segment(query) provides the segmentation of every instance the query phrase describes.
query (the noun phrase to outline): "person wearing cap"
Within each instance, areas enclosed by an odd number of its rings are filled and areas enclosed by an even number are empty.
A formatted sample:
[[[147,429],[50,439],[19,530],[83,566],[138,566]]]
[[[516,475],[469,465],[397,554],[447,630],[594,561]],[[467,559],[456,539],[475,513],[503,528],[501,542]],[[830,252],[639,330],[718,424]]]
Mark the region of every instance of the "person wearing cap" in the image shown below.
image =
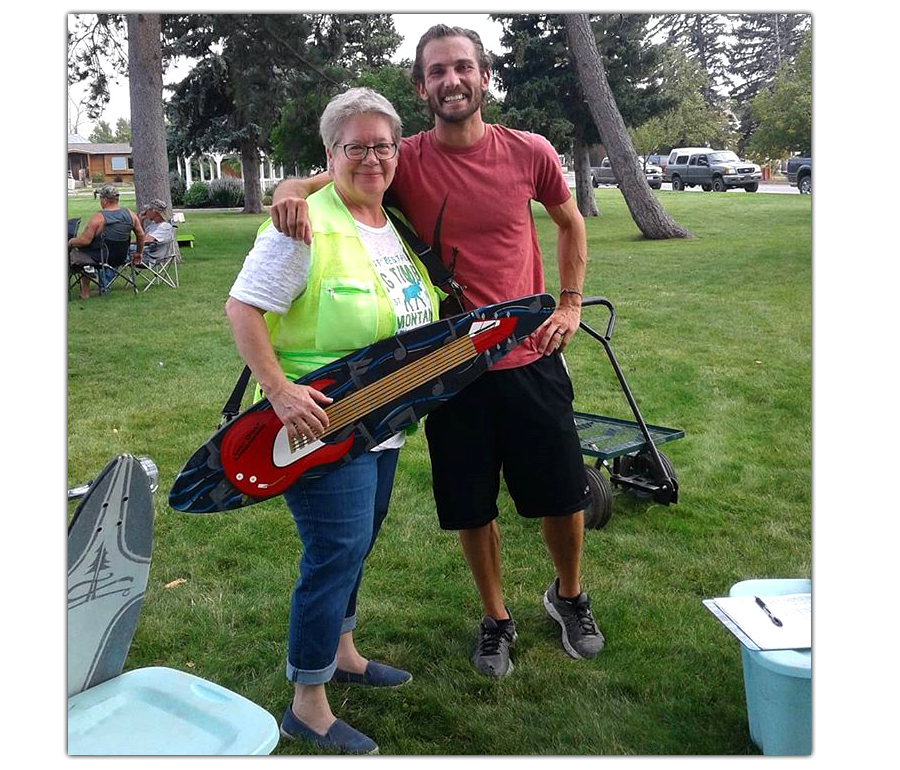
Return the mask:
[[[108,242],[130,241],[132,232],[135,234],[136,246],[132,259],[133,264],[139,264],[143,253],[145,234],[140,221],[134,213],[119,205],[119,191],[114,185],[105,185],[98,192],[101,210],[92,215],[81,234],[69,239],[68,244],[70,265],[81,267],[81,299],[89,299],[89,279],[83,268],[98,265],[101,260],[102,237]],[[100,276],[101,292],[107,291],[113,277],[107,269]]]
[[[169,221],[168,209],[165,203],[157,198],[150,201],[140,212],[140,219],[145,231],[145,253],[148,258],[154,258],[155,254],[162,251],[164,245],[171,242],[174,238],[174,228]]]

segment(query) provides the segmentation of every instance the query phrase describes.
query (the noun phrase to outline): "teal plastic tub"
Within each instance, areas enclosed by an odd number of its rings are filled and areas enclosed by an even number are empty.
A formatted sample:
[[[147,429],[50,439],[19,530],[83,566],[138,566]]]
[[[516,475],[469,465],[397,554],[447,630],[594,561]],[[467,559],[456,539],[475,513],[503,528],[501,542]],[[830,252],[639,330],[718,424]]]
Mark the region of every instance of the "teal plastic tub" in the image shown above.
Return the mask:
[[[752,741],[766,755],[810,755],[812,750],[811,730],[811,650],[751,651],[742,645],[743,673],[750,734]],[[730,596],[773,596],[789,594],[811,593],[811,581],[804,579],[763,579],[742,581],[730,589]]]
[[[268,712],[245,698],[216,684],[187,673],[163,667],[148,667],[127,672],[68,698],[68,754],[76,755],[266,755],[273,750],[279,739],[278,724]]]

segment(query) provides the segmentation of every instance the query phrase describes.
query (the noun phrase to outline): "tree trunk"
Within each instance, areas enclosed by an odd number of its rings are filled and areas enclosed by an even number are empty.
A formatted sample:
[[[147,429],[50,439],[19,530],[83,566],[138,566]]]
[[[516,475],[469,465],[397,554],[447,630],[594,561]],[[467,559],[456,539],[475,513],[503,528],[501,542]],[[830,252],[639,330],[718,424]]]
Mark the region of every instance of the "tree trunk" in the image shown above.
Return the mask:
[[[243,213],[260,213],[262,209],[262,197],[259,173],[260,155],[256,142],[250,139],[245,139],[241,144],[241,162],[244,185],[244,204]]]
[[[578,208],[583,217],[596,217],[600,215],[596,202],[596,198],[592,184],[589,149],[582,136],[576,135],[574,142],[575,177],[576,185],[576,200]]]
[[[634,221],[645,237],[652,239],[660,239],[693,236],[668,216],[646,182],[643,172],[636,160],[636,154],[609,85],[587,14],[566,14],[565,21],[568,44],[589,109],[600,134],[624,198]]]
[[[162,199],[171,211],[171,195],[168,176],[168,160],[163,106],[160,14],[128,14],[126,18],[128,39],[128,71],[131,121],[131,138],[135,191],[135,204],[138,212],[154,198]]]

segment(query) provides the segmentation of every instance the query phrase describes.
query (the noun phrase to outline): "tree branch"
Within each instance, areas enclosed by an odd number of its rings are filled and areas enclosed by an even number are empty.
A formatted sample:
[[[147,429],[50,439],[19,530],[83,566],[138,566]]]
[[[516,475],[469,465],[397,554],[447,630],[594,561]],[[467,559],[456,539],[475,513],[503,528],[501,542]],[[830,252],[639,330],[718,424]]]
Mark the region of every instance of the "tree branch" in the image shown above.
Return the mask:
[[[333,85],[341,87],[342,83],[332,78],[302,55],[294,46],[275,32],[268,24],[268,18],[263,22],[267,32],[275,42],[282,46],[284,49],[305,66],[316,73],[322,78]],[[249,35],[254,34],[243,22],[239,21],[237,25]]]

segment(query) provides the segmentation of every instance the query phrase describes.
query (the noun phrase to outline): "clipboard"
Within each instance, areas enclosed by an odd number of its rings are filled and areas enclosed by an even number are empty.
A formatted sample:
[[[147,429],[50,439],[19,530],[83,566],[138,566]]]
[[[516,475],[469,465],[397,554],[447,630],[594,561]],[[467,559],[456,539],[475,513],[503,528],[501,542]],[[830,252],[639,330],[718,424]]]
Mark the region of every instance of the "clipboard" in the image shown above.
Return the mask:
[[[792,649],[811,649],[811,593],[759,597],[769,612],[758,605],[755,596],[733,596],[702,600],[704,605],[748,650],[757,651]],[[772,618],[777,618],[782,625],[777,625]]]

